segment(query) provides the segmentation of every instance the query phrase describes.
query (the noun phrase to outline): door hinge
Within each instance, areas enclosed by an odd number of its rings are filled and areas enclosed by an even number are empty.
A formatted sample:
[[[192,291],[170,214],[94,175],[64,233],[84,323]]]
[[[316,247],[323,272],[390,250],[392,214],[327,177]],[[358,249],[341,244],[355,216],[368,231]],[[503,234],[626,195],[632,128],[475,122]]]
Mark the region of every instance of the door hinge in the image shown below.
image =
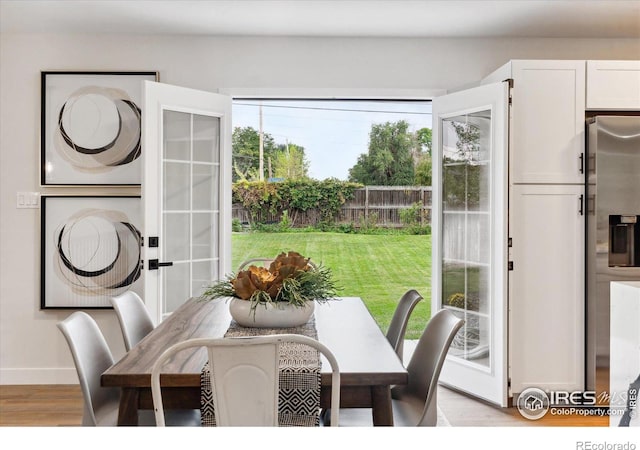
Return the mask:
[[[513,271],[514,269],[514,265],[513,261],[509,261],[508,264],[508,269],[509,271]]]
[[[508,239],[508,247],[510,247],[511,249],[512,245],[512,239],[510,236]]]

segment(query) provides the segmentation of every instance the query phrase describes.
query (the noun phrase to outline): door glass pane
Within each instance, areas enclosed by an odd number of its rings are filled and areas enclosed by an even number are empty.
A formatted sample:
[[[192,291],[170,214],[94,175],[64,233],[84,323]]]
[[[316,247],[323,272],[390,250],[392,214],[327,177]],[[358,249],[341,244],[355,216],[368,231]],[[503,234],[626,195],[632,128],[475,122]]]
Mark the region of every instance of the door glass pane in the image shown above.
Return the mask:
[[[456,162],[452,161],[443,166],[443,206],[446,211],[453,211],[460,210],[464,211],[466,208],[466,185],[464,181],[466,178],[466,164],[462,162]]]
[[[185,301],[190,298],[190,262],[174,262],[174,266],[165,267],[161,268],[163,277],[163,295],[164,313],[168,313],[172,312]]]
[[[219,140],[220,119],[216,117],[197,115],[193,116],[194,137],[193,148],[193,160],[199,162],[206,162],[215,163],[219,162]]]
[[[449,353],[450,355],[459,357],[484,367],[490,367],[489,326],[489,318],[479,314],[453,310],[454,314],[458,317],[462,318],[466,321],[463,326],[457,334],[452,342]]]
[[[445,213],[446,219],[443,220],[443,225],[445,222],[447,227],[443,226],[443,259],[448,262],[459,261],[463,262],[465,259],[465,254],[466,248],[465,244],[466,240],[465,232],[465,225],[466,215],[453,212]]]
[[[185,261],[190,259],[189,246],[184,244],[190,241],[190,214],[188,213],[164,213],[162,232],[162,242],[165,242],[161,247],[164,261]]]
[[[217,195],[214,195],[217,190],[215,187],[217,184],[217,176],[218,167],[210,164],[193,164],[193,210],[213,210],[217,209]]]
[[[215,262],[211,260],[203,261],[193,262],[192,266],[193,270],[192,289],[192,296],[197,297],[203,293],[207,286],[211,284],[212,280],[211,277],[214,272],[214,266]]]
[[[465,326],[458,334],[452,346],[451,354],[485,367],[490,365],[490,269],[491,228],[490,219],[490,180],[491,168],[490,111],[481,111],[442,120],[442,151],[443,155],[442,180],[443,203],[442,226],[442,306],[453,311],[457,315],[465,320]]]
[[[164,191],[163,192],[163,206],[164,210],[182,211],[186,211],[190,209],[190,167],[188,163],[170,162],[165,161],[163,164],[164,173],[163,180]]]
[[[175,111],[165,110],[163,114],[164,150],[163,155],[164,159],[188,161],[190,157],[190,141],[189,137],[191,133],[190,114]]]
[[[193,232],[192,253],[193,259],[207,259],[216,257],[218,253],[217,226],[217,214],[211,213],[193,213]]]
[[[489,214],[467,214],[466,218],[465,239],[466,245],[465,260],[470,263],[483,263],[488,265],[490,261],[490,251],[488,237],[490,232],[489,225]]]

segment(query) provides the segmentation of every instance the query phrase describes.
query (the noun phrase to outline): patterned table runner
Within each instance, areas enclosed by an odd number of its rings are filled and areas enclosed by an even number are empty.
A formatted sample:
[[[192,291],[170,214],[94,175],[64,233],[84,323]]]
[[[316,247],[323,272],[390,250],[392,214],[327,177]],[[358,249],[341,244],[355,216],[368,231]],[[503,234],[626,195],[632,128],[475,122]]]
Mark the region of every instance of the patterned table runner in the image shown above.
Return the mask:
[[[320,384],[321,380],[320,367],[320,355],[318,351],[303,344],[285,343],[280,346],[279,377],[279,392],[278,415],[279,426],[318,426],[320,411]],[[233,319],[225,337],[253,336],[275,334],[300,334],[317,339],[317,332],[313,316],[305,325],[292,328],[255,328],[241,327]],[[209,372],[209,363],[206,363],[201,374],[201,413],[203,426],[215,426],[214,407]]]

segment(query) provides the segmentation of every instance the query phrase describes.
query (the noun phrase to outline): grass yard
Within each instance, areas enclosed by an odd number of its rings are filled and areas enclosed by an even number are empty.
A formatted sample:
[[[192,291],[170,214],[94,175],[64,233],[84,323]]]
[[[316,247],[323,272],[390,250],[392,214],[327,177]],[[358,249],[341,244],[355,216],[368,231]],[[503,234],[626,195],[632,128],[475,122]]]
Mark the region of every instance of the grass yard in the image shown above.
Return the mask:
[[[430,315],[431,265],[431,235],[374,235],[319,232],[271,233],[249,233],[233,233],[232,240],[233,267],[237,268],[244,259],[260,257],[274,257],[280,252],[293,250],[311,258],[316,263],[331,268],[338,286],[340,296],[356,296],[362,298],[383,332],[386,332],[398,300],[406,290],[414,288],[425,298],[415,308],[407,328],[406,339],[418,339],[425,327]]]

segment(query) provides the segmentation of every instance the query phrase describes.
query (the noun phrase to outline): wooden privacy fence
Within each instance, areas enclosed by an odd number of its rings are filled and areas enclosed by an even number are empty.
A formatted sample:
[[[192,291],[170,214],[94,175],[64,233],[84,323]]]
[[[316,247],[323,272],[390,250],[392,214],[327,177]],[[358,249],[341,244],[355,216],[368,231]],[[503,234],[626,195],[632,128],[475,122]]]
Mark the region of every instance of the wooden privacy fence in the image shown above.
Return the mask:
[[[403,227],[400,211],[415,207],[418,211],[418,225],[429,225],[431,221],[431,199],[432,190],[430,186],[366,186],[355,191],[353,199],[347,201],[341,208],[335,220],[335,224],[351,224],[355,227],[359,227],[365,224],[386,227]],[[283,212],[280,210],[273,214],[263,210],[253,221],[249,211],[241,205],[234,203],[232,215],[234,219],[246,224],[254,222],[270,224],[281,222]],[[322,220],[317,209],[310,209],[306,211],[288,211],[291,226],[298,227],[315,226]]]

